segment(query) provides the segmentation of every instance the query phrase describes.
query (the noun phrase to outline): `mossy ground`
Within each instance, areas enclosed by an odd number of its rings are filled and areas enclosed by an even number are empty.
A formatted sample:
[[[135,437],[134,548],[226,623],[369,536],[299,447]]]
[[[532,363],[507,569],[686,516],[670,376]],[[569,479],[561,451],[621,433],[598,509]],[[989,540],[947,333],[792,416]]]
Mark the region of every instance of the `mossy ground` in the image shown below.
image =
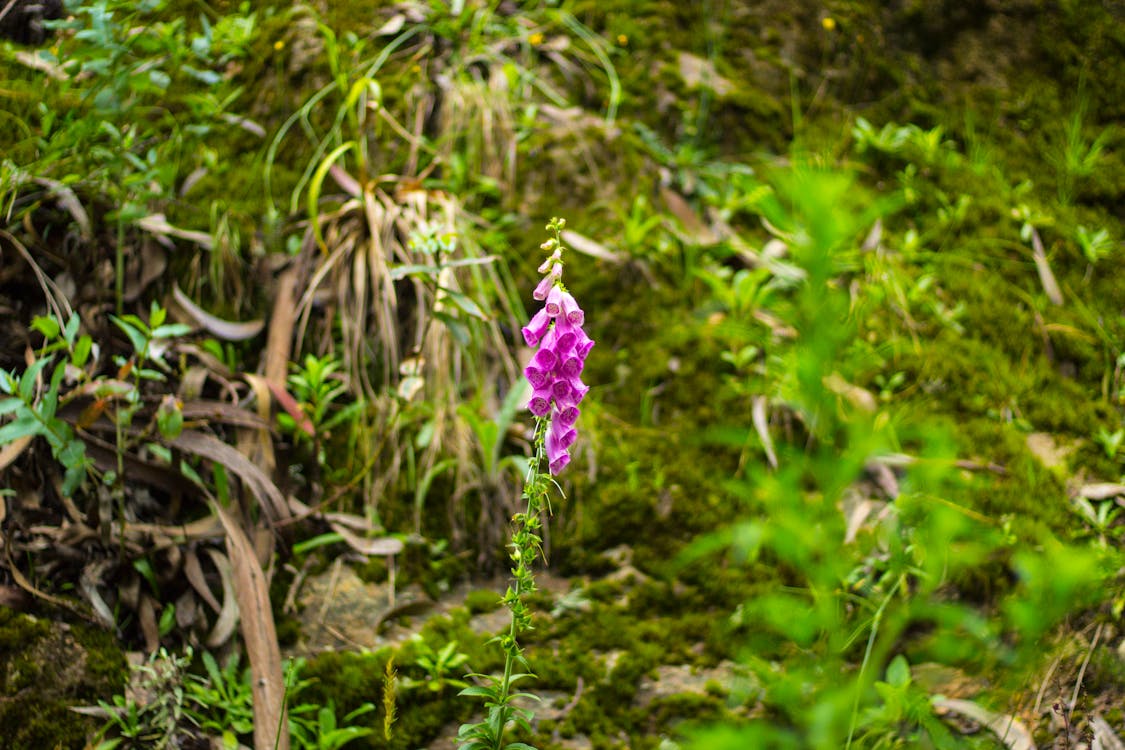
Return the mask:
[[[127,677],[127,667],[119,646],[111,634],[83,624],[67,625],[14,612],[6,607],[0,607],[0,735],[8,747],[81,749],[100,724],[97,720],[71,711],[74,705],[92,705],[122,691]]]
[[[683,719],[727,717],[724,701],[711,695],[668,699],[642,711],[633,703],[641,678],[662,664],[708,664],[734,656],[726,638],[727,616],[746,596],[777,583],[782,573],[769,567],[676,565],[686,545],[744,512],[722,487],[739,469],[744,447],[716,437],[715,428],[750,424],[748,393],[728,385],[735,370],[720,358],[726,341],[713,323],[703,283],[675,276],[691,265],[664,228],[631,245],[623,224],[639,195],[659,208],[661,186],[681,192],[702,216],[706,186],[695,174],[724,159],[761,167],[792,151],[819,152],[853,165],[875,192],[916,186],[917,196],[883,221],[899,284],[927,286],[902,309],[893,294],[856,272],[865,291],[887,297],[873,304],[860,334],[883,354],[885,366],[860,385],[877,390],[875,375],[906,374],[893,400],[903,412],[928,414],[952,434],[958,455],[1001,468],[961,476],[949,498],[1029,539],[1045,531],[1070,539],[1089,533],[1069,505],[1067,477],[1117,480],[1121,466],[1092,442],[1098,431],[1120,428],[1120,400],[1112,385],[1125,339],[1118,303],[1125,295],[1116,255],[1095,268],[1082,257],[1072,237],[1077,225],[1104,227],[1117,239],[1123,237],[1124,150],[1110,147],[1089,174],[1067,173],[1065,125],[1073,117],[1086,143],[1125,117],[1125,76],[1100,74],[1097,60],[1118,59],[1125,33],[1106,4],[1023,2],[1007,5],[850,2],[683,3],[575,2],[574,15],[602,36],[623,88],[616,123],[606,126],[607,84],[595,65],[571,92],[590,118],[582,127],[533,129],[526,134],[514,194],[501,201],[484,188],[465,199],[487,219],[525,288],[531,288],[539,226],[553,213],[627,258],[623,265],[576,256],[568,266],[568,283],[588,309],[588,328],[598,342],[587,369],[595,394],[583,422],[584,442],[552,522],[551,567],[565,575],[602,577],[618,567],[602,553],[624,546],[649,580],[631,589],[601,581],[583,589],[591,609],[548,615],[546,598],[527,644],[542,688],[574,692],[581,676],[586,691],[567,717],[542,729],[541,747],[551,747],[550,733],[587,735],[595,747],[649,747]],[[280,11],[270,19],[240,76],[249,86],[240,99],[270,133],[329,76],[322,60],[296,71],[282,64],[278,49],[300,43],[293,16]],[[217,203],[272,251],[284,243],[284,228],[261,226],[260,144],[245,133],[222,146],[226,160],[169,213],[174,222],[200,223],[202,206]],[[326,653],[309,662],[310,700],[333,700],[342,713],[380,698],[387,654]],[[855,117],[943,129],[947,156],[909,171],[914,157],[855,151],[849,127]],[[472,711],[447,692],[404,694],[393,740],[368,738],[369,747],[417,747]],[[1066,299],[1062,307],[1047,303],[1027,241],[1011,211],[1027,203],[1052,217],[1038,228]],[[1001,554],[954,583],[959,596],[993,607],[1017,584],[1011,559]],[[456,638],[479,672],[496,667],[495,654],[467,628],[468,612],[435,623],[425,634],[437,645]],[[389,16],[384,3],[333,3],[323,19],[331,27],[369,33]],[[275,166],[275,198],[284,205],[311,151],[296,138],[285,143]],[[1028,448],[1029,432],[1045,432],[1075,446],[1064,477],[1046,467]],[[404,101],[418,79],[417,58],[393,58],[381,80],[387,102]],[[1119,690],[1120,662],[1099,653],[1087,678],[1089,689]],[[691,55],[731,89],[686,80],[683,53]],[[421,579],[463,575],[463,564],[433,568],[413,558],[410,574]],[[43,634],[23,621],[0,632],[22,642]],[[401,168],[405,150],[388,136],[385,170]],[[905,248],[910,230],[922,239],[914,251]],[[921,632],[913,653],[931,654]],[[623,652],[607,673],[604,653]],[[452,178],[437,171],[433,184],[448,187]],[[102,697],[119,686],[106,674]],[[764,242],[767,233],[752,226],[746,233]],[[750,339],[769,346],[764,328]],[[248,310],[264,301],[240,300]]]

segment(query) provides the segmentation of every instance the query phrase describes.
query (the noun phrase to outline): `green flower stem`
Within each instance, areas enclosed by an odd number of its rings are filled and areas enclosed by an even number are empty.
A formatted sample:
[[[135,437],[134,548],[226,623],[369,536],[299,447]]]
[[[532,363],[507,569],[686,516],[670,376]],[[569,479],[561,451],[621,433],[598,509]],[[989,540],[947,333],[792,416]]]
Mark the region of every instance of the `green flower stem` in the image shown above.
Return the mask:
[[[511,680],[516,660],[523,657],[517,640],[520,633],[529,627],[530,617],[523,603],[523,596],[535,590],[531,565],[539,554],[541,539],[538,535],[539,523],[538,519],[544,492],[541,468],[545,453],[544,440],[549,421],[548,417],[538,417],[535,424],[535,452],[525,482],[524,497],[527,503],[524,513],[516,515],[514,519],[517,527],[513,535],[511,558],[515,565],[512,570],[514,587],[504,599],[512,614],[508,637],[503,643],[505,654],[505,665],[497,702],[500,708],[501,716],[494,746],[495,750],[503,748],[503,738],[511,711],[509,703],[511,694]]]

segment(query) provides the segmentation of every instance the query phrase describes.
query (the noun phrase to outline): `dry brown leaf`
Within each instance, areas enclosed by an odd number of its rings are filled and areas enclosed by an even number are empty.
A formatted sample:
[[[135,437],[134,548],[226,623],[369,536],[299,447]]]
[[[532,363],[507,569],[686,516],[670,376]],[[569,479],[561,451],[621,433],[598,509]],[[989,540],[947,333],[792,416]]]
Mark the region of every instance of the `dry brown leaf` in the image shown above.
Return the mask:
[[[93,236],[91,221],[84,207],[72,189],[64,183],[47,178],[39,177],[33,181],[48,188],[51,194],[57,199],[59,203],[72,217],[79,228],[82,239],[89,241]]]
[[[993,712],[972,701],[958,699],[935,697],[932,702],[935,708],[956,713],[980,723],[992,731],[1009,750],[1036,750],[1032,736],[1022,722],[1010,715]]]
[[[63,67],[54,63],[34,52],[27,50],[16,50],[13,55],[13,59],[29,68],[39,71],[51,78],[60,81],[67,81],[69,77]],[[8,5],[5,9],[12,6]]]
[[[269,421],[260,416],[241,407],[223,401],[198,399],[182,403],[181,411],[185,421],[198,420],[204,420],[209,423],[218,423],[254,429],[269,429]]]
[[[27,447],[31,442],[34,436],[30,435],[18,438],[0,448],[0,472],[14,461]]]
[[[230,560],[218,550],[208,548],[207,552],[220,574],[223,591],[223,603],[219,612],[219,616],[206,640],[206,645],[212,649],[218,648],[227,642],[233,634],[239,620],[239,604],[235,593]]]
[[[732,82],[718,73],[712,62],[687,52],[680,52],[678,57],[679,71],[682,79],[689,89],[704,87],[713,90],[720,98],[728,95],[734,88]]]
[[[752,420],[756,431],[766,453],[767,459],[770,465],[775,471],[778,467],[778,462],[769,430],[768,417],[766,410],[768,404],[767,399],[764,395],[754,396],[752,410]]]
[[[242,634],[251,669],[254,719],[254,740],[256,750],[290,750],[288,723],[285,717],[285,690],[280,652],[269,597],[269,587],[249,541],[238,522],[212,498],[211,503],[227,534],[226,545],[234,573],[233,584],[242,623]]]
[[[1031,231],[1031,235],[1033,250],[1033,257],[1041,283],[1048,298],[1054,305],[1061,306],[1064,302],[1061,291],[1047,260],[1041,239],[1037,230],[1033,227]]]
[[[246,487],[256,498],[269,519],[274,522],[284,519],[289,515],[284,497],[268,476],[256,465],[235,449],[213,436],[193,430],[186,430],[168,444],[180,450],[209,459],[220,464],[237,475],[243,482]]]
[[[186,588],[174,602],[174,613],[177,627],[183,632],[188,632],[194,627],[197,617],[197,610],[202,609],[199,605],[196,597],[192,590]]]
[[[165,237],[173,237],[194,243],[207,250],[213,249],[213,237],[207,233],[178,228],[168,223],[164,214],[156,213],[140,219],[136,223],[138,227],[154,235]]]
[[[351,197],[356,198],[360,196],[363,191],[360,183],[338,164],[332,164],[329,168],[329,174],[341,189],[342,189]]]
[[[151,238],[146,237],[142,244],[139,256],[134,255],[127,276],[123,295],[124,301],[135,301],[153,282],[162,277],[167,267],[167,254],[163,247]]]
[[[208,539],[216,539],[222,537],[223,529],[218,519],[213,516],[209,516],[184,524],[169,525],[138,523],[125,523],[125,535],[130,538],[164,536],[177,544]]]
[[[374,33],[375,36],[392,36],[398,33],[404,27],[406,20],[405,14],[400,13],[396,13],[377,30]]]
[[[666,207],[680,223],[687,234],[690,242],[705,246],[712,246],[719,241],[718,235],[708,226],[703,221],[679,193],[666,187],[661,187],[661,195]]]
[[[182,494],[187,485],[181,473],[165,465],[145,460],[127,452],[123,457],[125,472],[131,483],[148,485],[174,496]],[[86,452],[99,471],[116,471],[118,467],[118,454],[115,446],[91,433],[83,432],[81,437],[86,446]]]
[[[833,373],[824,377],[822,381],[825,387],[830,391],[846,399],[852,406],[869,413],[874,413],[877,408],[877,402],[874,396],[870,391],[846,381],[839,373]]]
[[[270,384],[262,377],[247,373],[243,378],[250,384],[255,396],[255,403],[259,418],[267,425],[252,431],[239,430],[237,444],[239,451],[248,457],[268,475],[273,475],[276,468],[276,458],[271,434],[268,427],[272,400]]]
[[[1094,483],[1081,486],[1077,491],[1078,495],[1090,500],[1103,500],[1111,498],[1122,498],[1125,494],[1125,484],[1115,483]]]
[[[878,248],[882,237],[883,227],[881,219],[876,219],[862,246],[863,251],[872,251]]]
[[[185,576],[192,587],[204,601],[211,607],[214,612],[219,613],[221,608],[218,602],[207,583],[201,564],[194,549],[188,548],[184,554],[184,570]]]
[[[296,287],[298,272],[295,266],[290,266],[280,273],[275,284],[276,294],[270,320],[265,357],[265,376],[268,381],[284,386],[288,372],[294,330],[296,311]]]
[[[1091,721],[1094,737],[1090,750],[1125,750],[1125,743],[1116,734],[1105,719],[1100,713],[1095,712]]]
[[[160,639],[155,610],[155,604],[152,598],[146,593],[142,593],[138,609],[138,618],[145,643],[146,650],[150,653],[155,652],[159,647]]]
[[[616,264],[623,263],[625,259],[621,254],[611,251],[603,245],[583,235],[571,230],[564,230],[561,234],[561,239],[569,246],[576,251],[595,258]]]
[[[208,313],[197,305],[174,283],[173,290],[173,298],[192,322],[215,336],[228,341],[241,341],[250,339],[258,335],[264,327],[264,320],[258,320],[239,322],[223,320]]]
[[[346,543],[355,550],[365,555],[378,556],[387,556],[401,553],[404,547],[403,542],[399,539],[390,537],[372,538],[361,537],[351,531],[341,524],[337,523],[329,523],[330,527],[343,538]]]

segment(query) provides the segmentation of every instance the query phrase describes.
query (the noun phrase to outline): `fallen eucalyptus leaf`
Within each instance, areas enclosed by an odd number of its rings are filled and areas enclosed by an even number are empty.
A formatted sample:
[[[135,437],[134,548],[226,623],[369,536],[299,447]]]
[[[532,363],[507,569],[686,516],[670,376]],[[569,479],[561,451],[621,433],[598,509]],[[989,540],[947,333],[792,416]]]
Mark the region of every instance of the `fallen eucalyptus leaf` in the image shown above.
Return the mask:
[[[1037,750],[1031,735],[1022,722],[1010,715],[993,712],[971,701],[936,697],[931,700],[934,707],[959,714],[983,725],[993,732],[1009,750]]]
[[[173,290],[173,297],[193,323],[220,338],[229,341],[241,341],[250,339],[258,335],[264,327],[264,321],[260,319],[243,322],[236,322],[224,320],[209,314],[197,305],[174,283]]]

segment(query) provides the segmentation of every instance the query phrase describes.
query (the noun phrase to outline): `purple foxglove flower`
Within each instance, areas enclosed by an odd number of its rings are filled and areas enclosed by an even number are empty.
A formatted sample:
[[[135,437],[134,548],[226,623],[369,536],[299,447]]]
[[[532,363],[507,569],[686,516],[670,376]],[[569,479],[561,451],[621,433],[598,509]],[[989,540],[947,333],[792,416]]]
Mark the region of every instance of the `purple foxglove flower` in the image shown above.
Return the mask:
[[[551,421],[549,439],[553,435],[555,443],[562,449],[566,450],[575,442],[577,435],[576,431],[571,427],[564,426],[556,419]]]
[[[558,454],[555,460],[549,462],[549,470],[552,475],[557,475],[570,463],[570,456],[568,452],[564,451]]]
[[[549,317],[554,318],[560,315],[563,311],[563,302],[565,297],[570,296],[555,285],[550,290],[547,296],[544,310]]]
[[[533,365],[529,365],[525,368],[524,373],[528,381],[535,390],[541,390],[548,389],[551,385],[553,381],[553,377],[550,372],[538,368]]]
[[[561,383],[566,383],[568,387],[565,397],[555,399],[560,408],[568,406],[576,406],[581,402],[588,391],[589,387],[576,378],[574,379],[556,381],[552,386],[552,393],[556,393],[555,389]]]
[[[570,294],[564,292],[562,298],[562,306],[565,316],[569,322],[576,326],[581,327],[584,323],[584,313]]]
[[[557,420],[563,427],[572,427],[576,422],[580,414],[580,411],[577,406],[572,405],[559,408],[554,414],[553,419]]]
[[[549,430],[546,439],[545,444],[549,466],[551,474],[556,475],[569,463],[570,457],[566,447],[562,446],[557,435],[554,430]]]
[[[575,330],[560,325],[562,318],[560,318],[554,329],[555,335],[552,348],[560,360],[573,350],[578,340]]]
[[[577,357],[584,362],[586,357],[596,343],[591,339],[580,328],[578,330],[579,334],[576,341],[574,350]]]
[[[539,284],[533,292],[533,298],[540,301],[545,300],[556,282],[561,277],[562,271],[562,267],[560,263],[555,263],[548,274]]]
[[[538,269],[538,272],[542,274],[549,271],[553,264],[557,264],[561,258],[561,249],[555,249],[555,251],[542,263]]]
[[[571,356],[566,357],[558,367],[558,372],[561,377],[571,379],[577,378],[581,373],[584,367],[584,362],[572,353]]]
[[[565,403],[570,397],[573,389],[571,383],[565,379],[558,379],[552,385],[550,391],[555,400],[560,403]]]
[[[558,365],[558,357],[554,350],[548,347],[545,341],[544,345],[534,354],[533,363],[538,369],[548,372],[553,372]]]
[[[532,318],[528,325],[522,328],[522,332],[526,343],[529,347],[537,345],[547,331],[551,322],[549,317],[544,310],[540,310]]]
[[[528,404],[528,408],[535,416],[540,417],[546,416],[550,412],[552,395],[550,390],[534,390]]]

